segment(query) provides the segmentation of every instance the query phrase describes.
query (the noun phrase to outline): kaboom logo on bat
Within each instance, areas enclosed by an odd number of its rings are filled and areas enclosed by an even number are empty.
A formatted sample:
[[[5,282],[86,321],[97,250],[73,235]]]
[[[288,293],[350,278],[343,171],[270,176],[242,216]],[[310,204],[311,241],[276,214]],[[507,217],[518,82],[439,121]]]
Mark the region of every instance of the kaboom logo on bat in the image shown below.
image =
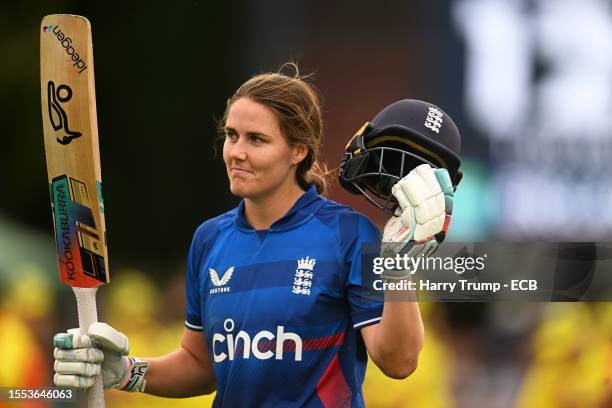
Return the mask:
[[[61,130],[66,134],[56,138],[59,144],[67,145],[74,139],[82,136],[82,133],[77,131],[73,131],[69,129],[68,117],[66,112],[62,107],[61,103],[67,103],[72,97],[72,90],[68,85],[62,84],[56,88],[54,81],[48,81],[48,109],[50,121],[55,131]]]

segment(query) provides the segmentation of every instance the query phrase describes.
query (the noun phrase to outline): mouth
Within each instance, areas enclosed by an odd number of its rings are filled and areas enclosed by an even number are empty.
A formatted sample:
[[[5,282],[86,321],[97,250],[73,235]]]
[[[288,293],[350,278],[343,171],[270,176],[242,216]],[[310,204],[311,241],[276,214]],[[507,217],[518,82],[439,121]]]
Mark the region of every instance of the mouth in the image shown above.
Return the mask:
[[[250,175],[254,174],[254,172],[247,170],[243,168],[237,167],[231,167],[230,170],[230,175],[233,176],[239,176]]]

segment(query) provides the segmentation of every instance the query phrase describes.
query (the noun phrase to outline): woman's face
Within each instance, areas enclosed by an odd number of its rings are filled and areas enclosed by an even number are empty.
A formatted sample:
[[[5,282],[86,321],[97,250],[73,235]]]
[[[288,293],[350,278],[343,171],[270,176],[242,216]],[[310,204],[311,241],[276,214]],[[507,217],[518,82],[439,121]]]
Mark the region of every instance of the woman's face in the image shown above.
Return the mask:
[[[231,105],[225,125],[226,136],[223,149],[223,157],[230,183],[230,189],[233,194],[241,197],[253,199],[263,197],[273,192],[285,183],[292,182],[297,183],[295,176],[296,165],[306,156],[306,146],[290,146],[281,132],[278,121],[272,110],[264,105],[247,98],[240,98]]]

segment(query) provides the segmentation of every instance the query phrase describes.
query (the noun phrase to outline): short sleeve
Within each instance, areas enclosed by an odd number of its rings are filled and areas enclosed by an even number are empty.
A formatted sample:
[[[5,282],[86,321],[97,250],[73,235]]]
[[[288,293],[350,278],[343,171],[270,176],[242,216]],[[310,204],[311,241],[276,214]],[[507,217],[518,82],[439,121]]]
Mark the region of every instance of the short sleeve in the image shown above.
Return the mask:
[[[381,318],[384,304],[383,300],[374,300],[364,295],[365,291],[362,284],[362,249],[365,244],[374,244],[380,242],[380,233],[374,224],[364,216],[360,214],[354,214],[357,219],[353,217],[346,218],[342,221],[346,246],[345,258],[347,265],[348,272],[345,287],[350,307],[350,311],[352,324],[355,329],[359,329],[379,322]]]
[[[200,277],[199,270],[204,248],[203,248],[201,236],[202,234],[202,229],[200,226],[195,233],[189,251],[187,261],[187,271],[185,283],[186,285],[186,315],[185,326],[191,330],[202,331],[203,327],[202,325],[201,306]]]

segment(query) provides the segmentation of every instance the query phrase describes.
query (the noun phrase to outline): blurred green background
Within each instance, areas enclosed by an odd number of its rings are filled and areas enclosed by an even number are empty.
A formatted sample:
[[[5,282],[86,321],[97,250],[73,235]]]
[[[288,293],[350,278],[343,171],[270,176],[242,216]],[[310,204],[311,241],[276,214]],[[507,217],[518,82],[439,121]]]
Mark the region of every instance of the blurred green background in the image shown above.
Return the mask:
[[[559,1],[515,0],[311,1],[163,2],[0,1],[0,117],[4,133],[0,147],[0,171],[3,176],[0,216],[0,386],[44,387],[52,382],[51,335],[77,325],[74,295],[58,283],[42,133],[39,73],[39,26],[42,16],[59,12],[88,16],[93,28],[96,86],[105,207],[112,284],[99,290],[99,317],[129,335],[134,356],[155,356],[177,348],[183,321],[185,257],[193,231],[204,220],[232,208],[238,201],[228,191],[223,163],[214,157],[215,119],[221,116],[228,96],[251,75],[276,69],[289,60],[297,61],[304,73],[313,73],[324,102],[325,137],[323,158],[331,168],[338,166],[346,141],[384,106],[402,97],[433,101],[453,117],[462,132],[463,182],[459,188],[449,239],[454,241],[499,239],[608,240],[612,233],[612,192],[610,188],[612,141],[612,15],[609,0]],[[366,402],[373,407],[612,407],[612,308],[609,303],[465,303],[429,303],[422,305],[428,335],[418,371],[406,381],[389,380],[370,364],[365,385]],[[363,211],[382,227],[386,217],[360,198],[346,193],[334,182],[329,197]],[[108,406],[168,406],[167,400],[108,391]],[[208,406],[210,396],[173,402],[180,406]]]

